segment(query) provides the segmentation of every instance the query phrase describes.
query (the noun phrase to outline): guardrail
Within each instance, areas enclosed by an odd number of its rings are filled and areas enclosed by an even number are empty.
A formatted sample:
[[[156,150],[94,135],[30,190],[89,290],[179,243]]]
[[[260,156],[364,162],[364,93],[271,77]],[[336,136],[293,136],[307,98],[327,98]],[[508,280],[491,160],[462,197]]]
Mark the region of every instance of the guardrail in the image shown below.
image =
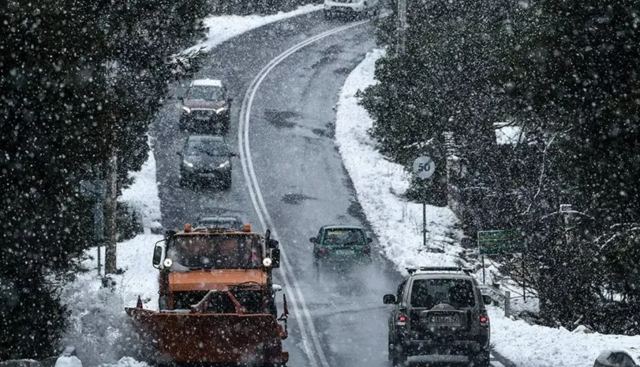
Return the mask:
[[[493,301],[499,305],[502,305],[505,313],[505,316],[508,317],[511,315],[511,292],[507,290],[503,292],[499,288],[488,285],[480,285],[479,287],[483,295],[487,295],[491,297]]]

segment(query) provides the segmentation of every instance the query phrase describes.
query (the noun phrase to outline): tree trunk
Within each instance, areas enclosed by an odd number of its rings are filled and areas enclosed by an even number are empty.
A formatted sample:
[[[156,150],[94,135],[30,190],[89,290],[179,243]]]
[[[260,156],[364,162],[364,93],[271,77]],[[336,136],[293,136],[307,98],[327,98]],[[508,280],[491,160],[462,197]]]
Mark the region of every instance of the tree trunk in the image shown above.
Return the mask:
[[[107,166],[107,195],[105,204],[106,218],[106,237],[105,260],[105,274],[113,274],[117,272],[116,249],[116,234],[117,230],[116,226],[117,206],[117,196],[118,192],[117,187],[117,167],[118,163],[117,158],[117,150],[116,145],[112,142],[112,147],[111,156]]]

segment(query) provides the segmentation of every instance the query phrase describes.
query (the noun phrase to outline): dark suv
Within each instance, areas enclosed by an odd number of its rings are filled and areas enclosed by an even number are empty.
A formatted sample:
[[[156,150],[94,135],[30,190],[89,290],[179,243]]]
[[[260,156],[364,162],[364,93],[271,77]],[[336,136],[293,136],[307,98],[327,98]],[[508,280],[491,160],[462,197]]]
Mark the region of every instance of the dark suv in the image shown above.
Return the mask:
[[[383,297],[384,304],[395,304],[389,320],[389,358],[395,366],[404,364],[406,361],[424,363],[466,363],[472,366],[490,366],[490,324],[484,303],[490,303],[491,299],[481,294],[476,280],[466,271],[460,268],[450,267],[426,268],[408,269],[409,275],[399,286],[396,295],[388,294]]]

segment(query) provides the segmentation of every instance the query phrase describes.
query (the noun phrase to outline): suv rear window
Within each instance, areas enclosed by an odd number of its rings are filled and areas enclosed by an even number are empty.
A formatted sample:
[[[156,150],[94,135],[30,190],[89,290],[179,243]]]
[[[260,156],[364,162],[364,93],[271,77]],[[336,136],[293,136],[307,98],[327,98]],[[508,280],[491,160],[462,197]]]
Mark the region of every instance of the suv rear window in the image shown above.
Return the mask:
[[[333,228],[325,230],[325,234],[324,239],[322,244],[326,246],[360,246],[366,244],[365,236],[361,230],[356,228]]]
[[[465,279],[415,279],[412,284],[411,299],[411,305],[414,307],[422,307],[430,309],[438,304],[445,303],[458,308],[472,307],[475,306],[475,299],[472,282]]]

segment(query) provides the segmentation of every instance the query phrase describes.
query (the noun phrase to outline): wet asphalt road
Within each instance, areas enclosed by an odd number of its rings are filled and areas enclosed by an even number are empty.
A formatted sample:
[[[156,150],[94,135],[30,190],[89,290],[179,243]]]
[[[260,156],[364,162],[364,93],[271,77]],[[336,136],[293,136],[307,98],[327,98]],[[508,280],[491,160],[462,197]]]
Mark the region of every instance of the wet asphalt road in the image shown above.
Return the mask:
[[[263,82],[256,96],[251,112],[249,139],[255,171],[266,205],[290,262],[288,270],[302,292],[328,365],[338,367],[387,366],[387,324],[388,309],[382,305],[382,295],[394,291],[401,278],[389,262],[376,254],[372,263],[363,265],[353,264],[315,269],[312,265],[312,247],[308,240],[324,224],[346,224],[367,225],[334,142],[335,106],[341,86],[349,73],[375,45],[373,24],[365,24],[321,40],[295,53],[274,69]],[[151,128],[156,158],[163,224],[164,228],[178,228],[202,215],[236,214],[260,229],[259,221],[251,202],[239,159],[233,159],[232,188],[226,191],[203,187],[185,188],[179,186],[179,153],[188,133],[178,130],[179,111],[176,101],[168,101]],[[320,11],[260,28],[237,37],[221,45],[214,50],[196,77],[220,78],[225,81],[234,100],[231,112],[231,128],[226,136],[232,150],[238,153],[238,115],[245,92],[255,75],[271,60],[285,50],[307,38],[346,23],[339,20],[325,21]],[[290,354],[289,366],[329,367],[320,363],[317,348],[305,351],[301,329],[303,321],[292,316],[289,323],[290,336],[285,342],[285,348]],[[177,87],[174,94],[179,95],[181,88]]]

